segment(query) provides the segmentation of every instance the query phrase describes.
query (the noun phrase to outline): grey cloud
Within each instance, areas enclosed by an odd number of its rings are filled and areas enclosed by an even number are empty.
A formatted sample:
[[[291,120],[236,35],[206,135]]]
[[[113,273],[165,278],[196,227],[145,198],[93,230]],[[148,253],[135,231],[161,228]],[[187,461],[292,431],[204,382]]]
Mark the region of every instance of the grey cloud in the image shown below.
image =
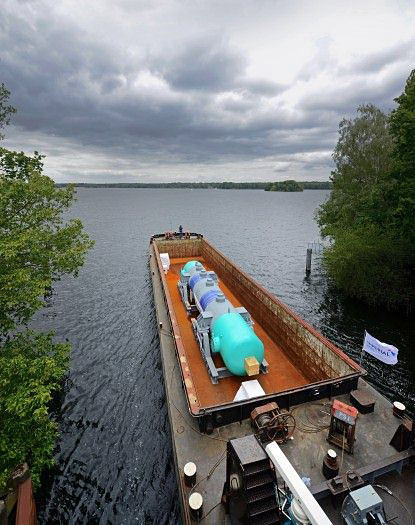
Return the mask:
[[[241,90],[247,89],[251,93],[270,97],[275,96],[279,94],[288,89],[288,87],[286,84],[278,83],[273,82],[262,79],[238,79],[237,84]]]
[[[288,108],[281,98],[292,87],[259,77],[248,77],[248,58],[224,36],[218,37],[219,32],[197,39],[179,39],[167,50],[157,46],[157,34],[152,49],[136,47],[133,53],[124,42],[113,39],[96,39],[79,25],[53,11],[47,12],[27,11],[28,3],[21,4],[17,10],[9,1],[0,18],[0,80],[5,82],[12,93],[14,105],[18,108],[13,133],[16,138],[34,136],[39,142],[35,149],[45,149],[56,155],[69,156],[80,151],[88,157],[103,155],[108,169],[116,172],[122,158],[125,173],[146,162],[153,165],[202,163],[211,164],[246,161],[277,156],[274,166],[308,166],[312,169],[326,170],[330,160],[306,154],[331,149],[335,141],[338,121],[346,113],[352,112],[357,104],[371,101],[380,105],[390,103],[402,88],[405,77],[403,70],[393,72],[385,81],[376,83],[366,80],[356,71],[340,74],[338,83],[332,89],[304,96],[294,108]],[[311,81],[319,68],[332,69],[334,59],[326,52],[331,42],[322,40],[319,45],[319,54],[294,81],[294,87]],[[371,61],[372,67],[394,56],[385,54]],[[128,9],[134,11],[136,3],[127,1]],[[67,149],[58,145],[70,144]]]
[[[273,171],[276,173],[284,173],[289,171],[291,167],[291,163],[289,162],[280,162],[282,163],[274,167]]]
[[[175,57],[169,57],[168,62],[162,69],[162,74],[173,88],[187,90],[225,91],[231,89],[235,84],[235,78],[243,74],[246,66],[246,59],[239,53],[229,48],[225,42],[221,41],[215,42],[214,39],[206,39],[202,41],[187,42],[188,47]]]
[[[314,55],[311,60],[310,60],[303,65],[296,76],[296,80],[308,82],[315,76],[323,71],[337,69],[337,65],[331,51],[332,39],[328,37],[318,38],[315,44],[315,50]]]
[[[372,76],[354,76],[347,78],[339,77],[337,83],[326,90],[310,92],[300,100],[298,106],[305,111],[317,111],[332,112],[332,118],[340,117],[343,115],[348,115],[354,112],[358,105],[372,103],[378,106],[385,111],[390,111],[394,105],[394,98],[402,92],[406,79],[410,71],[409,67],[402,65],[401,67],[392,69],[389,73],[380,77]]]
[[[412,63],[415,59],[415,39],[407,40],[376,52],[361,56],[342,63],[335,58],[332,51],[333,40],[329,38],[320,38],[315,43],[315,49],[314,56],[301,69],[296,77],[297,80],[309,82],[315,76],[324,72],[328,72],[333,73],[342,80],[349,79],[357,76],[362,77],[379,73],[384,69],[395,65],[398,63]]]
[[[399,43],[386,49],[362,57],[354,61],[348,66],[343,68],[344,72],[365,73],[372,73],[379,72],[386,67],[409,58],[410,59],[415,59],[415,40],[413,39]]]

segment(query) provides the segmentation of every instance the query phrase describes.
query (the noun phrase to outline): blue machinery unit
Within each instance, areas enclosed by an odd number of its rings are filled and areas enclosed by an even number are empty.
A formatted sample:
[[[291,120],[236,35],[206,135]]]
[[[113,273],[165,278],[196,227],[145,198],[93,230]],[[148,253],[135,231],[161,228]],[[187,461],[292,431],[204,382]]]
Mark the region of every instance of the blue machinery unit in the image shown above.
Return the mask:
[[[207,271],[199,261],[188,261],[181,270],[178,286],[184,305],[189,313],[195,312],[199,314],[196,319],[192,318],[192,325],[195,336],[199,344],[202,355],[213,383],[217,383],[219,379],[235,375],[239,376],[252,375],[259,372],[267,373],[267,363],[264,358],[264,346],[262,342],[256,335],[252,327],[253,323],[249,314],[244,307],[234,307],[219,288],[217,275],[213,272]],[[220,353],[226,367],[217,368],[212,358],[214,353]]]

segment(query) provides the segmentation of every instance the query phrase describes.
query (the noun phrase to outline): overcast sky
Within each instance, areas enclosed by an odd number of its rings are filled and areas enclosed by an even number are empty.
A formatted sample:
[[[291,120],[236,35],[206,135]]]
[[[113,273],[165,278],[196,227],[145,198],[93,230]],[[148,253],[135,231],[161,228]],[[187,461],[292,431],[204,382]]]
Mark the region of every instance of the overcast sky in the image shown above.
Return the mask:
[[[46,173],[57,181],[114,182],[252,180],[327,180],[330,173],[332,148],[336,141],[339,119],[353,114],[358,104],[371,102],[389,111],[415,63],[415,1],[350,1],[241,0],[237,1],[103,0],[2,0],[0,12],[0,78],[12,93],[12,103],[19,109],[6,133],[5,147],[46,153]]]

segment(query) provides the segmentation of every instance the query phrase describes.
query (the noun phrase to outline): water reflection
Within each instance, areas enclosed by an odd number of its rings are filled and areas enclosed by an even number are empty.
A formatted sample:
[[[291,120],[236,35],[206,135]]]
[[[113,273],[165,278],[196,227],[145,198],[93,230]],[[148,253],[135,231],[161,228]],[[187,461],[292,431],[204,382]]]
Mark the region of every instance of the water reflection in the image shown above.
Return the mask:
[[[331,284],[321,267],[321,261],[317,262],[313,276],[305,279],[303,292],[307,297],[307,304],[314,300],[318,304],[314,317],[317,322],[317,328],[327,337],[354,359],[359,362],[362,356],[362,365],[368,372],[367,380],[390,399],[402,401],[412,411],[415,407],[415,354],[410,350],[414,348],[415,338],[414,317],[389,312],[382,308],[377,309],[369,308],[366,304],[350,299],[342,294]],[[392,366],[381,362],[368,354],[361,354],[365,330],[381,341],[392,344],[400,350],[398,365]]]

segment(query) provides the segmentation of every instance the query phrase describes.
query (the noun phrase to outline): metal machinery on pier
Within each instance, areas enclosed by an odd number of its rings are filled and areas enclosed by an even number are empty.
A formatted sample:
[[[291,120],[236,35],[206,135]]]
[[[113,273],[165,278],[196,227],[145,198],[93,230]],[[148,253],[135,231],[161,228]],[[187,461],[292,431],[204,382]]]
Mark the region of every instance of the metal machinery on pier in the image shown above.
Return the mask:
[[[178,285],[181,297],[186,308],[189,313],[195,312],[199,314],[196,319],[192,318],[193,331],[199,344],[202,355],[213,383],[217,383],[219,379],[234,375],[239,376],[250,376],[267,372],[267,363],[264,358],[264,345],[254,332],[252,320],[247,310],[243,307],[234,307],[218,286],[218,278],[215,272],[207,271],[200,262],[193,260],[187,262],[181,270]],[[213,360],[213,354],[220,353],[225,366],[217,368]]]

